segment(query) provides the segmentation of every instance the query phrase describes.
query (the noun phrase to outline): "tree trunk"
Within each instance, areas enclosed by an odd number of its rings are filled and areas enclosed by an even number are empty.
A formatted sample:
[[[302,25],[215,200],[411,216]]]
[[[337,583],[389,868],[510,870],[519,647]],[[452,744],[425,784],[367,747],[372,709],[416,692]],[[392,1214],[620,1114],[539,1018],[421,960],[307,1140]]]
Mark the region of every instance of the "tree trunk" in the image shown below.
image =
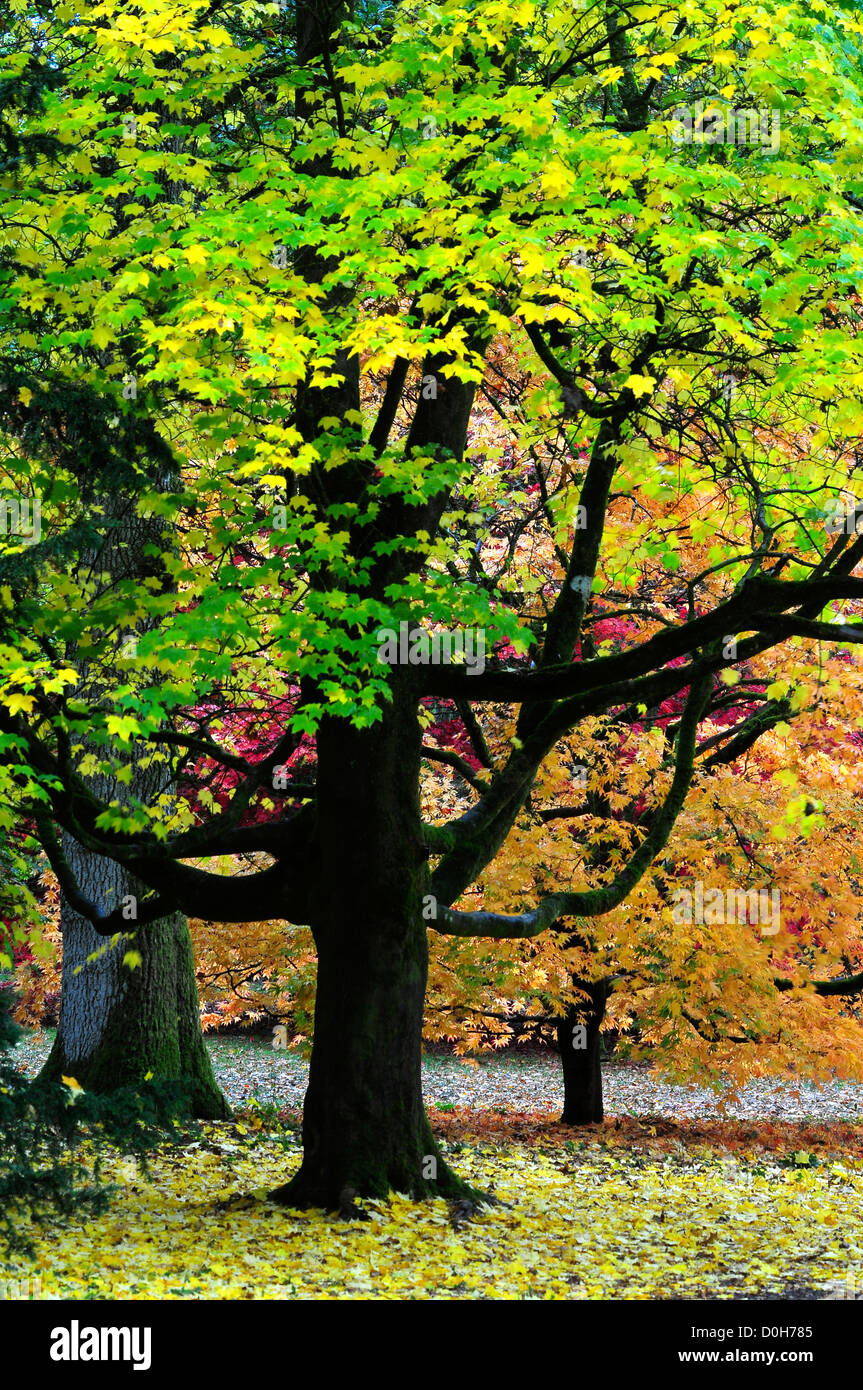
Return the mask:
[[[58,1080],[63,1076],[74,1077],[85,1090],[108,1092],[124,1086],[140,1087],[150,1072],[153,1080],[185,1080],[189,1086],[189,1111],[199,1118],[228,1118],[230,1110],[216,1083],[201,1031],[191,940],[185,918],[180,913],[154,924],[131,939],[112,945],[63,900],[61,910],[63,948],[60,1014],[56,1038],[39,1080]],[[66,835],[64,850],[83,892],[106,908],[129,902],[129,911],[142,890],[127,872],[108,859],[87,852]],[[132,949],[142,957],[138,966],[123,965],[123,957]]]
[[[400,689],[397,672],[393,705],[385,706],[382,722],[360,731],[344,720],[326,720],[318,732],[318,818],[312,927],[319,957],[313,1047],[303,1121],[303,1161],[297,1177],[271,1194],[275,1201],[298,1207],[316,1206],[351,1214],[354,1197],[385,1197],[391,1189],[415,1198],[437,1195],[471,1198],[479,1196],[450,1171],[439,1152],[424,1111],[421,1087],[421,1038],[427,969],[427,927],[423,915],[423,894],[429,890],[427,862],[421,834],[419,795],[420,730],[416,715],[416,697]]]
[[[557,1038],[561,1057],[564,1080],[564,1106],[561,1123],[573,1125],[600,1123],[604,1117],[602,1086],[600,1026],[604,1016],[610,986],[607,981],[588,982],[578,981],[591,998],[587,1010],[573,1008],[557,1023]]]

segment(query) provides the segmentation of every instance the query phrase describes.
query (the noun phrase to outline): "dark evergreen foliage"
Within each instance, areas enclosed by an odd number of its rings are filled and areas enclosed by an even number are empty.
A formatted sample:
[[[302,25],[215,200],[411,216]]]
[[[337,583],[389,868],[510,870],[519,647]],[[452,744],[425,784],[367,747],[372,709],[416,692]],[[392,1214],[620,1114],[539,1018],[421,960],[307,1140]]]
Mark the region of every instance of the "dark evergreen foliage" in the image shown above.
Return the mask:
[[[117,1189],[104,1177],[103,1164],[107,1145],[137,1160],[146,1176],[147,1154],[156,1143],[189,1138],[190,1129],[176,1118],[187,1111],[188,1100],[182,1083],[149,1083],[139,1089],[125,1088],[108,1097],[77,1091],[64,1084],[31,1084],[15,1065],[11,1053],[22,1032],[12,1017],[13,992],[7,985],[0,988],[0,1245],[9,1255],[34,1254],[23,1223],[29,1218],[41,1224],[81,1212],[102,1213]]]

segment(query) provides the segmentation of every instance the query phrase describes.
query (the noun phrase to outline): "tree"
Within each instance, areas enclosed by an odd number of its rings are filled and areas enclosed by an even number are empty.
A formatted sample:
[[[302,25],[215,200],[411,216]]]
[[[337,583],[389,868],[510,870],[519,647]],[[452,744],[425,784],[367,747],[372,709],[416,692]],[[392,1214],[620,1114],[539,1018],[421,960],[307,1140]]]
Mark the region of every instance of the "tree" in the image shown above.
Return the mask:
[[[302,1168],[276,1200],[346,1209],[355,1195],[465,1193],[435,1147],[419,1089],[428,928],[451,936],[522,940],[604,918],[628,899],[667,844],[692,782],[700,727],[718,711],[715,678],[797,636],[854,645],[863,631],[848,605],[863,597],[863,538],[813,534],[812,510],[841,490],[859,422],[853,285],[858,274],[855,144],[840,111],[858,97],[858,21],[794,4],[773,15],[761,7],[566,6],[525,4],[393,8],[384,29],[353,24],[345,8],[301,8],[263,33],[254,7],[190,4],[168,32],[158,6],[121,18],[98,6],[60,34],[54,17],[16,26],[25,55],[37,44],[65,54],[64,87],[21,121],[32,136],[51,128],[65,149],[61,175],[44,161],[2,188],[4,224],[24,223],[39,247],[27,274],[4,273],[3,293],[17,306],[41,302],[53,373],[87,402],[89,443],[83,457],[45,442],[52,395],[22,354],[2,396],[11,472],[42,495],[50,527],[47,542],[15,550],[4,568],[0,694],[5,784],[16,807],[38,814],[38,833],[70,904],[107,937],[124,925],[83,894],[53,827],[130,871],[151,890],[139,905],[138,932],[176,910],[227,922],[277,918],[311,926],[319,965]],[[490,910],[456,906],[499,852],[560,741],[630,708],[654,708],[675,695],[682,700],[645,813],[591,883]],[[614,654],[578,648],[608,542],[605,519],[619,475],[658,498],[670,490],[655,454],[671,426],[693,487],[722,473],[735,512],[751,517],[746,551],[718,536],[710,571],[689,580],[683,614]],[[491,568],[487,524],[506,492],[472,458],[470,418],[497,333],[522,330],[525,360],[545,366],[551,386],[535,395],[520,443],[535,453],[543,525],[542,479],[565,455],[570,477],[556,516],[566,518],[553,588],[524,622],[513,557]],[[96,487],[122,463],[141,512],[173,520],[181,549],[158,556],[174,584],[139,594],[82,595],[59,556],[79,551]],[[422,820],[420,700],[430,695],[474,706],[501,702],[517,712],[509,743],[461,817],[440,825]],[[174,779],[202,754],[239,775],[226,810],[180,811],[128,794],[109,803],[89,787],[69,746],[83,722],[115,768],[127,746],[167,752]],[[60,643],[127,627],[137,610],[159,620],[140,640],[141,672],[106,681],[103,701],[75,700]],[[708,141],[703,118],[679,114],[702,97],[728,111],[794,112],[776,141]],[[226,698],[267,710],[277,700],[290,710],[264,758],[241,756],[222,738]],[[101,401],[117,390],[118,342],[137,363],[138,398],[121,406],[125,448],[119,463]],[[140,140],[120,157],[120,111],[145,104],[155,81],[171,95],[169,129],[139,120]],[[746,384],[720,454],[702,422],[718,408],[727,373]],[[787,702],[775,694],[735,727],[737,750],[788,718]],[[759,445],[762,433],[808,441],[799,476],[789,482],[785,455]],[[289,769],[304,735],[315,737],[316,784],[297,783]],[[156,171],[190,189],[172,210],[150,204]],[[233,878],[216,861],[250,852],[267,855],[266,868]],[[167,450],[183,487],[162,486],[154,455]],[[65,269],[68,244],[84,244],[73,277]],[[78,343],[106,354],[102,362],[75,357]],[[646,540],[674,568],[674,546]]]
[[[110,950],[61,894],[61,926],[64,942],[60,1015],[55,1042],[40,1079],[56,1081],[74,1075],[88,1090],[107,1091],[140,1083],[145,1077],[190,1079],[194,1111],[202,1117],[225,1117],[228,1107],[215,1084],[200,1030],[190,937],[184,917],[175,913],[153,928],[134,950],[124,950],[122,934]],[[163,520],[140,518],[133,501],[117,492],[100,495],[94,490],[88,520],[93,544],[71,564],[69,580],[89,595],[165,581],[152,559],[171,540]],[[74,867],[79,887],[103,908],[120,907],[127,923],[135,924],[137,898],[146,890],[126,870],[86,849],[63,832],[63,854]],[[144,801],[165,796],[164,764],[132,755],[116,772],[99,763],[99,748],[84,737],[73,746],[79,767],[99,795],[111,801],[122,782]],[[62,77],[51,56],[44,60],[38,41],[21,78],[6,84],[4,98],[7,118],[28,110],[42,111],[45,90],[61,90]],[[19,307],[8,362],[50,372],[52,354],[37,343],[45,318],[42,308],[22,303]],[[91,671],[85,649],[101,642],[111,647],[113,634],[89,632],[80,662],[74,644],[66,642],[65,658],[79,673],[78,696],[96,704],[103,696],[99,667]],[[54,169],[59,146],[51,136],[13,140],[8,119],[6,144],[13,152],[14,182],[43,155]],[[67,426],[83,402],[69,397],[60,381],[52,385],[59,398],[41,423],[46,432]],[[12,221],[15,234],[6,252],[7,268],[23,274],[30,248],[17,244],[22,228]],[[120,667],[134,661],[137,634],[134,629],[121,634],[111,654]],[[124,369],[122,398],[135,398],[135,378],[123,344],[118,344],[113,365]],[[38,541],[41,524],[40,498],[33,499],[30,541]],[[64,258],[69,272],[80,258],[81,247],[73,242]],[[13,535],[30,504],[24,498],[13,513]],[[159,198],[172,203],[177,189],[164,183]],[[157,449],[154,457],[165,470],[166,451]],[[106,486],[122,482],[119,471],[106,479]]]
[[[600,1043],[587,1010],[606,1011],[606,1027],[621,1032],[620,1055],[651,1058],[677,1079],[710,1082],[722,1075],[741,1081],[754,1074],[794,1072],[815,1078],[860,1077],[863,1062],[859,1007],[847,995],[860,988],[859,837],[859,751],[860,667],[821,649],[822,670],[807,694],[804,650],[786,649],[787,677],[801,709],[792,726],[767,734],[747,757],[697,772],[689,799],[660,858],[623,905],[598,922],[579,921],[579,945],[554,932],[490,952],[487,943],[439,941],[432,949],[427,1024],[431,1037],[454,1039],[460,1051],[505,1044],[512,1037],[557,1037],[564,1073],[564,1122],[589,1124],[602,1118]],[[532,803],[483,881],[483,905],[493,909],[510,896],[513,879],[558,887],[591,871],[586,861],[591,847],[603,842],[619,855],[627,851],[634,812],[661,771],[656,740],[624,725],[606,739],[601,760],[595,747],[580,805],[563,817],[565,783],[536,786]],[[702,768],[734,734],[734,721],[700,743]],[[734,687],[741,702],[758,687],[750,671],[746,692]],[[587,738],[570,761],[587,760]],[[671,725],[674,714],[659,712],[659,727]],[[828,712],[824,691],[834,690]]]
[[[859,970],[861,937],[858,896],[860,667],[849,652],[832,644],[795,639],[781,648],[781,678],[771,685],[773,654],[747,662],[716,683],[714,713],[696,754],[700,770],[664,853],[626,902],[599,921],[580,920],[574,937],[552,933],[502,949],[477,941],[437,942],[432,950],[427,1026],[430,1038],[455,1040],[460,1049],[504,1045],[511,1037],[557,1039],[564,1067],[564,1121],[587,1124],[602,1119],[599,1025],[629,1030],[637,1017],[642,1043],[633,1050],[690,1079],[794,1069],[816,1077],[860,1075],[862,1039],[857,1010],[824,987],[803,995],[788,990],[789,963],[802,983]],[[675,696],[653,709],[621,709],[601,727],[585,721],[574,738],[562,740],[496,860],[483,874],[474,903],[493,910],[506,905],[516,882],[539,896],[583,877],[598,884],[609,859],[621,862],[646,811],[681,709]],[[583,636],[593,650],[621,650],[637,635],[647,639],[676,618],[689,581],[710,566],[711,516],[721,515],[724,540],[747,552],[747,519],[723,504],[724,482],[686,496],[674,449],[664,455],[678,477],[678,494],[660,507],[618,480],[604,536],[611,561],[601,560],[602,589],[591,605]],[[426,734],[431,759],[424,777],[423,806],[437,818],[457,819],[475,792],[484,767],[454,706]],[[795,708],[794,724],[780,724],[749,750],[735,742],[739,723],[766,703],[768,689]],[[723,896],[723,911],[689,927],[674,913],[694,884]],[[549,528],[541,547],[535,533],[523,584],[546,583],[553,572],[553,535]],[[503,713],[484,713],[477,747],[498,758],[511,735]],[[612,562],[615,553],[639,559],[634,587],[621,589]],[[495,528],[512,543],[520,531],[518,493]],[[645,536],[674,547],[679,569],[669,572],[661,555],[642,552]],[[833,510],[813,523],[829,536],[838,530]],[[759,923],[762,891],[771,921]],[[839,510],[844,521],[855,504],[846,498]],[[727,915],[739,896],[745,912]]]

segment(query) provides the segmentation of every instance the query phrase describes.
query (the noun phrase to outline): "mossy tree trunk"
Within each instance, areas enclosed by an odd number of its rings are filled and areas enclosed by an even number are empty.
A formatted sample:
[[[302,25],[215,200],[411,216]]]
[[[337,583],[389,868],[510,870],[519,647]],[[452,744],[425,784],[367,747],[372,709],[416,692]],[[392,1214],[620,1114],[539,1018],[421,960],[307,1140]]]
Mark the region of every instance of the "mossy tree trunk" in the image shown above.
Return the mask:
[[[229,1109],[216,1083],[201,1031],[191,938],[185,917],[178,913],[114,944],[97,934],[92,926],[63,900],[61,911],[63,950],[60,1014],[56,1039],[39,1079],[56,1080],[73,1076],[84,1089],[105,1093],[121,1087],[143,1085],[149,1074],[153,1080],[185,1080],[189,1086],[190,1110],[198,1118],[227,1118]],[[66,836],[64,850],[87,896],[107,908],[128,902],[130,912],[142,891],[136,881],[111,860],[87,852]],[[130,950],[140,955],[140,964],[123,963]]]
[[[359,731],[346,721],[326,720],[318,735],[318,826],[313,870],[315,883],[312,925],[318,957],[314,1037],[303,1123],[303,1161],[297,1177],[271,1195],[275,1200],[292,1206],[348,1210],[354,1197],[385,1197],[391,1189],[412,1196],[477,1196],[447,1166],[432,1135],[423,1104],[421,1084],[421,1037],[428,958],[422,895],[428,891],[427,861],[421,833],[419,794],[420,734],[415,697],[395,683],[394,704],[386,707],[381,723]]]

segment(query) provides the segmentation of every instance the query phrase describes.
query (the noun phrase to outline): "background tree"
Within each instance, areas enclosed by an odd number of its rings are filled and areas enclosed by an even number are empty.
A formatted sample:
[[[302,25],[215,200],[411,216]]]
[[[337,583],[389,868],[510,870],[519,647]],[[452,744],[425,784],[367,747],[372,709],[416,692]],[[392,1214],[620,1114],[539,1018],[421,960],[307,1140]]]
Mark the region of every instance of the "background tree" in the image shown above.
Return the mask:
[[[478,942],[441,942],[433,949],[428,1022],[432,1037],[457,1039],[462,1048],[558,1032],[566,1080],[564,1118],[574,1123],[601,1120],[600,1041],[591,1022],[590,993],[606,994],[609,1031],[638,1019],[644,1044],[680,1075],[744,1075],[789,1066],[822,1078],[836,1067],[849,1077],[859,1070],[860,1032],[843,998],[822,993],[792,996],[784,973],[789,961],[822,981],[847,971],[859,981],[860,926],[856,900],[859,823],[859,662],[845,649],[798,639],[782,647],[782,678],[771,685],[773,655],[746,663],[715,686],[714,731],[699,746],[700,771],[665,853],[626,902],[596,924],[583,919],[570,951],[560,933],[492,950]],[[678,697],[652,709],[631,707],[561,743],[495,863],[483,875],[475,900],[497,908],[532,874],[536,892],[621,860],[646,809],[681,708]],[[633,585],[621,585],[612,565],[602,562],[604,588],[591,602],[584,633],[593,650],[620,650],[636,632],[649,637],[677,617],[690,579],[709,567],[707,552],[720,524],[724,541],[748,552],[747,523],[713,486],[692,497],[682,491],[660,510],[639,492],[620,491],[605,520],[608,549],[636,559]],[[425,775],[424,805],[450,817],[462,812],[484,770],[454,709],[426,738],[457,750],[435,755]],[[743,896],[755,888],[776,894],[787,931],[762,933],[756,916],[683,928],[673,915],[674,893],[695,881]],[[797,712],[793,724],[781,723],[749,751],[736,740],[739,723],[768,704],[767,688]],[[520,587],[528,592],[552,572],[553,538],[549,530],[543,549],[535,544]],[[495,751],[509,735],[505,720],[483,717],[482,745]],[[642,548],[650,536],[674,547],[675,569]],[[518,499],[496,519],[513,540],[520,528]],[[838,529],[833,511],[812,521],[828,538]],[[838,510],[852,518],[853,502],[846,497]],[[554,498],[561,474],[545,480]]]
[[[109,343],[97,334],[90,340],[89,300],[77,306],[73,320],[84,341],[50,328],[69,329],[69,321],[41,300],[24,296],[10,317],[3,367],[9,391],[18,384],[20,408],[32,393],[20,380],[36,381],[44,398],[42,411],[33,411],[25,426],[45,462],[74,453],[87,485],[89,549],[70,561],[69,580],[84,594],[133,593],[138,584],[155,593],[166,576],[154,559],[169,538],[164,520],[141,518],[134,502],[141,485],[135,457],[140,444],[117,413],[136,395],[134,344],[127,333]],[[61,927],[65,941],[59,1028],[42,1080],[73,1076],[90,1090],[104,1091],[141,1082],[144,1077],[189,1078],[195,1111],[201,1115],[225,1117],[228,1109],[213,1079],[198,1020],[191,942],[183,915],[173,913],[131,948],[125,935],[108,948],[61,894]],[[3,85],[4,119],[12,174],[4,221],[3,264],[7,278],[25,277],[51,235],[27,217],[28,194],[20,187],[23,170],[34,173],[40,159],[55,196],[76,200],[81,188],[80,171],[61,158],[62,143],[53,136],[18,135],[25,114],[44,110],[44,92],[53,91],[63,102],[75,97],[63,88],[63,66],[36,24],[29,50],[12,48],[6,61],[17,74]],[[88,850],[63,831],[62,848],[84,893],[105,910],[121,907],[132,932],[142,886],[120,866]],[[81,727],[71,750],[98,793],[110,801],[122,786],[131,786],[138,797],[154,801],[166,795],[165,762],[133,755],[118,769],[101,763],[99,743],[91,745]],[[66,678],[78,671],[77,693],[86,701],[99,703],[101,666],[135,662],[135,625],[129,631],[92,631],[65,645]],[[58,268],[93,288],[92,246],[76,227],[52,245]],[[102,202],[100,233],[106,240],[127,230],[130,198],[117,189]],[[41,542],[40,496],[32,499],[34,536],[17,537],[14,512],[11,536],[14,569],[27,583],[29,545]],[[120,151],[101,153],[99,175],[108,180],[137,134],[138,109],[131,103],[125,113]],[[177,186],[160,170],[150,203],[176,211]],[[150,470],[162,470],[161,485],[170,487],[169,452],[154,439],[147,440]],[[45,542],[48,552],[72,555],[76,543],[56,534]],[[112,378],[114,389],[98,398],[92,372]],[[31,509],[26,493],[14,506]],[[164,148],[173,154],[175,142],[168,137]],[[153,623],[138,613],[132,622]],[[90,659],[102,647],[102,663]],[[87,385],[72,378],[80,370]]]

